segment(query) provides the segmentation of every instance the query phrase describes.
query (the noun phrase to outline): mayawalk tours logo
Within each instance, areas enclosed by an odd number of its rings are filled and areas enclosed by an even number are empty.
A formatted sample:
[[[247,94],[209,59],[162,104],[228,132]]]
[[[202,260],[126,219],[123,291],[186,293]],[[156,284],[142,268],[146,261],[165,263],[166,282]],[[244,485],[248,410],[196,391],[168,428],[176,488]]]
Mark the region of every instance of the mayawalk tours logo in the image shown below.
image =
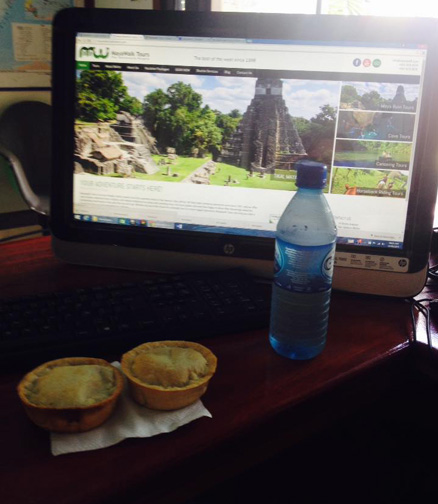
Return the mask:
[[[79,49],[79,59],[94,60],[98,59],[106,60],[109,56],[111,60],[114,58],[118,60],[133,61],[148,61],[150,58],[150,53],[146,51],[129,48],[116,49],[107,47],[83,46]]]
[[[91,47],[81,47],[80,51],[79,52],[80,57],[83,58],[83,57],[88,58],[92,57],[96,59],[107,59],[110,53],[110,49],[106,47],[106,51],[101,48]]]

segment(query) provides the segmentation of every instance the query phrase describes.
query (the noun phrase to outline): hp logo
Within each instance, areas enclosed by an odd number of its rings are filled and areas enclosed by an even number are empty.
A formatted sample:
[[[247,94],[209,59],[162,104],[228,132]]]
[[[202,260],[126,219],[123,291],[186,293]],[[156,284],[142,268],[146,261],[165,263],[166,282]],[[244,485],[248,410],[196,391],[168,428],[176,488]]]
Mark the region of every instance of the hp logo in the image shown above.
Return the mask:
[[[227,255],[233,255],[235,251],[235,248],[233,244],[225,244],[223,248],[224,253]]]

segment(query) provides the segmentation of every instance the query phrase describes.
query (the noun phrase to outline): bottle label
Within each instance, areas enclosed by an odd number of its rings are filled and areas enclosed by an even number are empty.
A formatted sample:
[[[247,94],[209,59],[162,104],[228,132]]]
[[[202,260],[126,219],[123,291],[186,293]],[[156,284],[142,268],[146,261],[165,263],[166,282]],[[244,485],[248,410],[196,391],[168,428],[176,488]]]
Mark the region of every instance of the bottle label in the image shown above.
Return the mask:
[[[335,252],[335,243],[319,246],[302,246],[289,243],[277,238],[275,245],[274,278],[275,284],[280,287],[293,292],[306,293],[311,293],[327,291],[331,288],[333,272]]]

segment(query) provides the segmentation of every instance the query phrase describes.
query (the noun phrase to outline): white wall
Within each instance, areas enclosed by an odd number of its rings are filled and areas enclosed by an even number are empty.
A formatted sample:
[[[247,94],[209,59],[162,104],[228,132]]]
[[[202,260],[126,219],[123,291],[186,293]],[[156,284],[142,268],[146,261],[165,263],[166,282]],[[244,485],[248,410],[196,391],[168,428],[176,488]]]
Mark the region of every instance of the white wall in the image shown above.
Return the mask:
[[[22,90],[14,91],[0,91],[0,114],[10,105],[14,103],[27,100],[31,100],[40,101],[50,104],[51,102],[51,96],[50,91],[20,91]]]

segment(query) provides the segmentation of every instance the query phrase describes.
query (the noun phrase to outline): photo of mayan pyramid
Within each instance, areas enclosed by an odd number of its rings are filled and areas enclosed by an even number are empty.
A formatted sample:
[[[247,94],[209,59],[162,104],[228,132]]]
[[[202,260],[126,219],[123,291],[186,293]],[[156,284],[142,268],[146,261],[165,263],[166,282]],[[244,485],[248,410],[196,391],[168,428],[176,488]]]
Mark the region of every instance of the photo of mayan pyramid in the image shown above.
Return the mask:
[[[223,148],[220,158],[223,162],[246,168],[251,172],[272,173],[278,169],[291,169],[296,161],[306,155],[306,153],[294,122],[289,112],[282,94],[283,88],[283,80],[268,78],[258,78],[255,87],[255,94],[242,119],[238,128],[230,140]]]

